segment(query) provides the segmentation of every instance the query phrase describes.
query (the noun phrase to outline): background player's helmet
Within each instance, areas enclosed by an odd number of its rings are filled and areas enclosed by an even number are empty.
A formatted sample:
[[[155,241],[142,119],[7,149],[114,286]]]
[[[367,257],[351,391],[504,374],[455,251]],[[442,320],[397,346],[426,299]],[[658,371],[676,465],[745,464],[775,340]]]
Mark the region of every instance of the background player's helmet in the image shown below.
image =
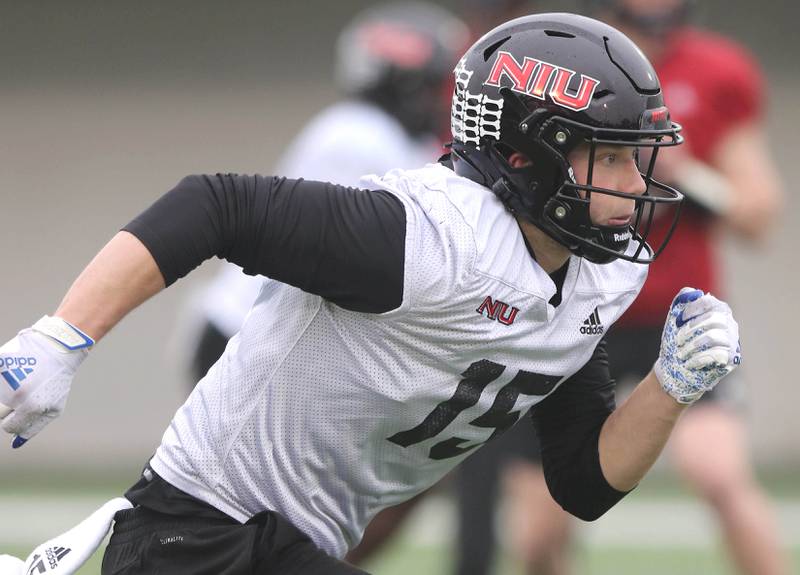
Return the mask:
[[[672,231],[654,251],[646,243],[657,205],[673,203],[673,229],[682,197],[677,191],[651,178],[659,147],[680,144],[679,126],[671,122],[655,72],[640,50],[622,33],[599,21],[572,14],[543,14],[518,18],[495,28],[476,42],[456,66],[451,118],[453,166],[457,173],[491,188],[511,212],[529,220],[574,253],[600,264],[620,258],[649,264],[664,248]],[[634,145],[647,150],[648,162],[642,175],[648,190],[641,196],[593,186],[590,167],[586,185],[578,185],[566,156],[581,143],[588,143],[591,167],[598,144]],[[633,199],[636,207],[630,226],[602,226],[593,224],[588,213],[591,195],[600,193]],[[529,157],[532,165],[513,169],[507,160],[514,150]],[[635,249],[627,250],[633,240]]]
[[[405,2],[376,6],[360,14],[345,29],[338,39],[336,72],[337,82],[346,93],[375,103],[398,120],[413,135],[438,132],[441,125],[446,99],[443,95],[444,85],[452,69],[468,42],[467,28],[461,20],[440,7],[425,3]]]
[[[588,13],[593,14],[609,14],[618,22],[647,34],[658,37],[663,37],[673,30],[687,23],[693,10],[694,0],[678,0],[659,6],[642,6],[621,0],[583,0]]]

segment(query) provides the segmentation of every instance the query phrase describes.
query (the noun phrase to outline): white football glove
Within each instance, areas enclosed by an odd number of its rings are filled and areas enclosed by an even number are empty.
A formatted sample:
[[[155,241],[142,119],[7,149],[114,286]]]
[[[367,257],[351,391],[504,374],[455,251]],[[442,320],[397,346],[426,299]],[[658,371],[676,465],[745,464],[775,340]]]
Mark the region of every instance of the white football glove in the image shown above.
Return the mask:
[[[713,389],[720,379],[741,363],[738,326],[728,305],[715,297],[692,288],[683,288],[673,301],[663,331],[659,357],[654,366],[654,371],[663,389],[677,401],[683,404],[693,403],[707,391]]]
[[[0,555],[0,572],[4,575],[25,575],[24,569],[25,563],[20,559],[16,557],[8,555]]]
[[[0,415],[3,430],[15,436],[12,446],[18,448],[40,431],[63,411],[75,372],[88,353],[94,342],[90,337],[60,318],[45,316],[30,328],[23,330],[14,338],[0,348]]]
[[[131,508],[132,504],[126,498],[116,498],[109,501],[76,526],[38,546],[28,557],[24,564],[24,570],[19,572],[24,574],[63,575],[73,575],[93,555],[110,530],[114,516],[118,511]]]
[[[114,516],[120,510],[132,508],[132,504],[126,498],[116,498],[109,501],[76,526],[36,547],[25,561],[9,555],[0,555],[0,575],[48,575],[72,575],[93,555],[110,530]]]

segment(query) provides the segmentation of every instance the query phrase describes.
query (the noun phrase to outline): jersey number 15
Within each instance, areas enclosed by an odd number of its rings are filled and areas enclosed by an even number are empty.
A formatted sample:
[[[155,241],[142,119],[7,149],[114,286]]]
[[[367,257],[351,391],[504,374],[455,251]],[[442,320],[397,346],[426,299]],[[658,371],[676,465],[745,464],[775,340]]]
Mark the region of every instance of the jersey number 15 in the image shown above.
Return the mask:
[[[469,440],[455,436],[439,441],[430,448],[429,457],[436,460],[451,458],[467,452],[494,438],[512,426],[519,419],[521,412],[512,410],[519,395],[543,396],[548,394],[562,378],[561,376],[543,375],[520,370],[512,380],[498,391],[490,409],[468,423],[476,427],[495,429],[486,441],[465,445]],[[460,413],[476,404],[487,385],[498,378],[507,367],[488,360],[481,360],[472,364],[461,374],[462,378],[452,397],[438,404],[422,422],[411,429],[399,432],[388,438],[389,441],[403,447],[407,447],[438,436],[453,422]]]

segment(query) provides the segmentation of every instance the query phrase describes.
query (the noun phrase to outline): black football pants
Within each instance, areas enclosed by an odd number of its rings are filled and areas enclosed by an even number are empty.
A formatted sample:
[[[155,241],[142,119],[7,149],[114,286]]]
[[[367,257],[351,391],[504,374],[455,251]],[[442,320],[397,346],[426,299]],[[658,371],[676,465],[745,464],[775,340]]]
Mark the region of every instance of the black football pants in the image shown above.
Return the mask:
[[[226,517],[216,519],[168,515],[142,507],[117,512],[113,534],[106,550],[102,566],[102,575],[367,575],[363,571],[327,555],[304,534],[279,514],[269,511],[258,514],[244,525]]]

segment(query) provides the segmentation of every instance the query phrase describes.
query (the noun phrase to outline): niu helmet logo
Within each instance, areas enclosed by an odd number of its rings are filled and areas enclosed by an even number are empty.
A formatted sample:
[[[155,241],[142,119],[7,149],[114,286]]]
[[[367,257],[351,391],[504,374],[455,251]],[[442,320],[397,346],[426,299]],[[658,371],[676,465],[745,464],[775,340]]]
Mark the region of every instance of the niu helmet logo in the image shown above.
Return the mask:
[[[510,52],[500,51],[484,85],[500,87],[500,82],[504,75],[511,81],[513,91],[544,100],[549,95],[550,99],[556,104],[575,111],[580,111],[588,108],[592,97],[599,83],[597,79],[581,74],[579,87],[572,94],[568,89],[570,81],[577,72],[526,56],[521,65]]]
[[[505,325],[510,325],[514,322],[519,311],[519,308],[509,306],[508,304],[499,300],[494,301],[491,296],[487,296],[476,310],[478,314],[485,315],[490,319],[497,321]]]

